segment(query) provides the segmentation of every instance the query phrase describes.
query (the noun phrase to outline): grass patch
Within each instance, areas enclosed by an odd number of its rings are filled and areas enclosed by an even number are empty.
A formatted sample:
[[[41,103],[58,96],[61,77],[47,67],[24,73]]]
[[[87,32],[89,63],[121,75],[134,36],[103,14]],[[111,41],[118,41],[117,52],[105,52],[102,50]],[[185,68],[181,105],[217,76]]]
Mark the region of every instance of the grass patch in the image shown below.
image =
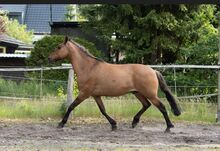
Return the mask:
[[[53,101],[37,101],[23,100],[21,101],[1,101],[0,104],[0,117],[3,118],[17,119],[26,118],[31,118],[42,119],[47,118],[60,117],[63,113],[62,109],[61,111],[61,107],[62,103],[61,102]]]
[[[63,101],[41,101],[37,100],[33,101],[29,100],[23,100],[21,101],[0,101],[0,118],[18,119],[27,118],[39,119],[56,118],[61,118],[64,112],[63,108]],[[172,121],[180,121],[203,122],[214,123],[216,119],[215,120],[216,114],[216,104],[210,103],[183,102],[179,103],[182,109],[182,115],[177,117],[172,114],[170,110],[170,107],[167,101],[163,101],[168,111],[168,113]],[[132,119],[137,112],[141,109],[141,104],[135,99],[119,97],[120,98],[105,98],[104,103],[108,114],[116,119],[121,118]],[[84,117],[105,118],[100,112],[95,102],[91,99],[85,101],[76,108],[73,113],[75,117]],[[163,120],[163,116],[156,107],[152,106],[143,114],[142,119],[156,119]]]
[[[20,97],[22,97],[39,98],[40,94],[41,85],[39,80],[25,80],[17,82],[15,81],[2,79],[0,76],[0,96]],[[65,91],[64,86],[65,88],[67,83],[63,81],[55,81],[47,82],[43,81],[42,86],[42,96],[46,96],[51,95],[56,96],[59,90],[61,89],[64,91]],[[63,91],[62,93],[64,93]]]
[[[180,102],[180,105],[182,109],[182,114],[179,116],[174,116],[170,109],[170,107],[166,100],[162,101],[165,105],[169,115],[172,121],[189,121],[214,123],[216,119],[216,111],[217,105],[213,103],[207,103],[187,102]],[[137,100],[133,99],[120,99],[115,98],[111,99],[107,99],[104,103],[106,108],[107,113],[114,118],[133,118],[136,113],[140,110],[142,106],[141,105]],[[74,114],[75,116],[84,117],[93,117],[102,116],[95,102],[91,100],[83,102],[80,106],[79,106],[75,109]],[[153,105],[142,115],[142,119],[158,119],[163,120],[163,117],[159,110],[154,106]]]

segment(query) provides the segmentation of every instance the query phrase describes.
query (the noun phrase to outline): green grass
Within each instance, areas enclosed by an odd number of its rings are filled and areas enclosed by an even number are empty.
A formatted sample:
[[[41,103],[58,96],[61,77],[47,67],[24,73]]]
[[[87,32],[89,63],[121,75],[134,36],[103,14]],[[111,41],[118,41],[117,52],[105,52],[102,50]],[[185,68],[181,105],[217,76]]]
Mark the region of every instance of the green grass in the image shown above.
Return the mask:
[[[17,81],[7,80],[0,78],[0,96],[20,97],[24,97],[24,98],[28,97],[35,98],[39,98],[40,94],[41,85],[39,80],[27,80],[16,82]],[[62,81],[58,81],[48,82],[43,81],[42,86],[42,96],[55,95],[53,96],[57,95],[58,88],[59,89],[65,87],[66,87],[66,83]],[[64,88],[63,90],[65,90]]]
[[[34,100],[36,101],[28,100],[23,100],[21,101],[0,101],[0,118],[15,119],[22,119],[27,118],[38,119],[57,118],[61,118],[64,111],[62,109],[63,105],[63,101],[44,101]],[[168,111],[168,113],[172,121],[180,121],[203,122],[214,123],[216,119],[215,120],[216,110],[216,104],[208,103],[199,103],[181,102],[180,104],[183,111],[181,116],[177,117],[172,114],[170,110],[170,107],[165,100],[163,101]],[[141,109],[141,104],[137,100],[129,98],[123,97],[118,98],[105,98],[104,103],[108,114],[114,118],[132,119],[135,114]],[[76,108],[73,113],[75,117],[84,117],[105,118],[101,114],[95,102],[91,99],[85,101]],[[142,118],[143,120],[148,119],[152,119],[163,120],[163,116],[156,107],[152,106],[143,114]]]
[[[45,119],[49,117],[53,118],[54,117],[58,117],[62,115],[61,107],[61,103],[60,102],[48,101],[36,101],[24,100],[22,101],[1,101],[0,104],[0,116],[1,118],[18,119],[32,118],[37,119]]]
[[[165,105],[169,115],[172,120],[179,121],[186,121],[205,122],[214,123],[216,119],[216,112],[217,108],[216,104],[211,103],[207,103],[185,102],[180,102],[180,105],[182,109],[182,115],[177,117],[172,114],[170,107],[166,100],[162,101]],[[136,100],[127,99],[129,100],[114,98],[116,99],[109,99],[105,101],[104,102],[108,114],[116,118],[120,117],[123,118],[133,118],[134,115],[142,108],[141,104]],[[90,101],[86,102],[85,100],[74,112],[75,116],[92,117],[102,116],[95,102],[94,101]],[[159,110],[154,106],[153,105],[143,114],[142,119],[159,119],[163,120],[163,117]]]

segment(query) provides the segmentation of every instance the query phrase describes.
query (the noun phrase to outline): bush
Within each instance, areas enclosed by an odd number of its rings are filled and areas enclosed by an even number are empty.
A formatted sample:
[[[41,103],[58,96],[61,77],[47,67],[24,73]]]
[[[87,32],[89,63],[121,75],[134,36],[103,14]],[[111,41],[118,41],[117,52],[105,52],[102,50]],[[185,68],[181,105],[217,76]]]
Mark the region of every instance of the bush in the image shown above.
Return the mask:
[[[36,42],[34,49],[31,51],[31,55],[26,61],[27,65],[30,66],[44,66],[42,67],[49,66],[58,66],[62,64],[60,63],[68,63],[68,61],[66,60],[58,61],[52,64],[53,65],[49,64],[48,59],[49,54],[61,43],[64,41],[64,36],[52,35],[54,36],[47,36],[40,40]],[[83,39],[79,38],[76,38],[73,40],[82,45],[87,49],[88,49],[90,53],[97,57],[103,57],[101,51],[97,50],[94,44]],[[44,74],[44,78],[49,79],[66,80],[68,75],[67,72],[60,71],[56,71],[52,70],[54,71],[45,71]],[[39,78],[40,73],[35,73],[30,76],[38,77]]]
[[[30,56],[26,61],[27,65],[30,66],[36,66],[40,67],[51,66],[60,66],[62,62],[63,63],[68,61],[65,60],[61,61],[58,61],[52,64],[49,64],[48,59],[49,54],[55,49],[58,45],[59,44],[63,42],[64,38],[63,36],[47,36],[42,39],[36,42],[34,49],[31,51],[31,55]],[[68,75],[68,71],[66,70],[52,70],[48,71],[44,71],[43,74],[43,78],[45,79],[62,80],[66,80]],[[27,75],[34,78],[40,78],[40,72],[32,72]]]

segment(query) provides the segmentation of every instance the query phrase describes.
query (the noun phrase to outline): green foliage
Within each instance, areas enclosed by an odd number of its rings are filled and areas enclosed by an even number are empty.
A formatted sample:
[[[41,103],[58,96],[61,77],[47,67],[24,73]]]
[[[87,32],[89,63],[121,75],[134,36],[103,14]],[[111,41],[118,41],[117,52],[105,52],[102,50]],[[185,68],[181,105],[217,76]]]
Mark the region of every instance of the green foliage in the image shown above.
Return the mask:
[[[7,21],[6,26],[6,33],[10,36],[15,38],[25,43],[27,43],[31,44],[32,42],[33,36],[33,32],[31,31],[27,31],[27,29],[26,25],[24,25],[18,24],[20,23],[16,20],[9,20],[11,21]]]
[[[69,5],[67,6],[66,7],[67,13],[65,15],[65,21],[74,21],[74,18],[76,14],[72,12],[75,12],[76,7],[73,5]]]
[[[77,5],[73,5],[71,4],[66,6],[67,13],[65,15],[65,21],[85,21],[85,18],[82,16],[80,14],[78,10],[78,9]]]
[[[75,73],[74,76],[74,82],[73,95],[74,97],[78,96],[79,92],[77,81],[77,77]]]
[[[0,10],[0,33],[5,33],[10,36],[15,38],[25,43],[31,44],[32,42],[33,36],[33,32],[31,31],[27,31],[27,29],[26,25],[22,25],[16,20],[9,20],[7,16],[7,12],[6,12],[2,10]]]
[[[193,43],[186,46],[180,48],[180,54],[178,60],[175,62],[178,64],[188,64],[209,65],[216,65],[218,60],[218,43],[219,43],[217,30],[213,25],[209,23],[209,20],[203,20],[203,22],[205,22],[202,27],[198,29],[199,38],[198,39],[196,43]],[[216,71],[212,69],[194,69],[188,70],[190,69],[183,69],[185,70],[181,70],[177,71],[177,79],[178,85],[185,86],[183,85],[190,86],[198,86],[186,89],[188,95],[201,94],[205,95],[203,94],[217,93],[217,71]],[[178,94],[182,94],[181,89],[178,93]],[[173,79],[170,77],[171,73],[170,75],[168,75],[169,79]],[[212,16],[209,15],[209,17],[214,17],[212,12]],[[174,85],[172,81],[171,85]]]
[[[48,59],[49,54],[54,51],[54,50],[58,45],[64,41],[64,36],[52,35],[54,36],[47,36],[40,40],[36,42],[35,46],[31,53],[31,55],[26,61],[27,65],[30,66],[43,66],[41,67],[50,66],[60,66],[62,62],[63,63],[68,63],[70,62],[66,60],[58,61],[52,64],[49,64]],[[46,79],[63,80],[67,80],[68,73],[67,72],[69,71],[61,70],[52,70],[48,71],[44,71],[43,76]],[[75,38],[74,40],[78,43],[82,45],[87,49],[89,50],[89,52],[95,56],[100,57],[102,56],[101,52],[97,50],[94,44],[83,39],[79,38]],[[38,71],[37,73],[33,73],[32,77],[35,77],[40,78],[40,74]]]
[[[99,35],[99,37],[111,45],[113,49],[118,50],[124,54],[126,58],[121,62],[126,63],[161,64],[190,64],[213,65],[217,65],[218,48],[217,28],[220,8],[215,5],[188,5],[184,4],[178,5],[136,5],[124,4],[122,5],[85,5],[80,7],[81,13],[89,20],[88,24],[84,26],[87,30],[91,29],[95,29]],[[213,86],[217,85],[217,72],[208,69],[204,70],[189,70],[185,69],[183,70],[178,69],[176,74],[177,76],[177,86]],[[207,87],[202,89],[193,87],[195,88],[187,88],[188,95],[216,93],[216,88],[211,88]],[[165,73],[165,74],[169,84],[173,86],[174,82],[173,71]],[[177,94],[181,95],[184,93],[183,89],[179,89]],[[114,32],[116,36],[116,40],[112,40],[111,37]]]
[[[0,107],[1,111],[0,112],[0,116],[1,118],[16,119],[43,119],[60,117],[63,113],[63,111],[59,110],[61,106],[61,102],[55,101],[38,101],[40,100],[35,101],[25,100],[27,101],[21,100],[23,101],[10,101],[6,100],[8,101],[2,101],[0,102],[1,106]]]
[[[89,52],[90,53],[94,56],[100,58],[104,58],[104,56],[102,52],[103,51],[97,50],[97,49],[94,43],[93,43],[81,38],[76,38],[78,37],[74,38],[74,42],[75,41],[85,47]]]
[[[52,64],[49,64],[48,59],[49,54],[54,51],[54,50],[58,45],[64,41],[64,36],[60,36],[54,35],[56,36],[47,36],[40,40],[36,42],[34,48],[31,52],[31,54],[29,58],[26,61],[27,66],[34,66],[32,67],[39,66],[37,67],[43,66],[41,67],[50,66],[60,66],[62,62],[63,63],[67,62],[66,60],[62,61],[58,61]],[[51,70],[47,71],[44,71],[43,74],[44,79],[59,80],[67,80],[68,72],[67,70]],[[33,72],[28,74],[28,76],[40,79],[41,73],[39,72]]]
[[[0,101],[0,118],[19,119],[23,119],[27,118],[38,119],[57,118],[58,116],[60,119],[66,110],[66,107],[62,101],[38,101],[40,100],[33,101],[27,100],[29,101],[10,101]],[[202,122],[213,123],[215,122],[216,106],[215,104],[207,103],[200,103],[190,102],[181,102],[180,104],[183,111],[181,116],[175,117],[171,112],[168,104],[166,101],[165,106],[167,107],[168,113],[171,119],[175,121],[185,121]],[[108,98],[105,102],[106,109],[108,113],[117,118],[130,119],[140,110],[141,106],[137,100],[133,99],[122,98],[112,99]],[[81,104],[73,110],[74,117],[82,117],[89,118],[93,117],[98,118],[103,118],[103,116],[100,112],[94,100],[90,100]],[[159,120],[164,120],[164,119],[161,113],[157,108],[152,106],[142,115],[142,120],[150,120],[154,119]]]
[[[39,98],[40,94],[40,89],[41,85],[39,80],[23,81],[16,82],[16,81],[9,80],[5,80],[1,78],[0,79],[0,95],[3,96],[20,97],[24,97],[24,98],[28,97],[35,98]],[[42,86],[43,90],[42,96],[59,96],[60,94],[60,89],[59,85],[66,85],[65,83],[59,82],[43,82]],[[55,92],[58,91],[58,93]]]
[[[216,21],[216,5],[142,5],[134,5],[124,4],[122,5],[85,5],[80,8],[81,12],[89,21],[85,27],[88,29],[95,29],[99,35],[99,37],[109,43],[113,48],[118,50],[125,54],[125,58],[124,62],[129,63],[142,63],[146,64],[167,63],[175,63],[179,56],[181,47],[186,47],[191,44],[196,43],[199,38],[201,38],[204,32],[204,27],[212,27],[211,23]],[[112,42],[111,37],[113,33],[116,33],[116,39]]]

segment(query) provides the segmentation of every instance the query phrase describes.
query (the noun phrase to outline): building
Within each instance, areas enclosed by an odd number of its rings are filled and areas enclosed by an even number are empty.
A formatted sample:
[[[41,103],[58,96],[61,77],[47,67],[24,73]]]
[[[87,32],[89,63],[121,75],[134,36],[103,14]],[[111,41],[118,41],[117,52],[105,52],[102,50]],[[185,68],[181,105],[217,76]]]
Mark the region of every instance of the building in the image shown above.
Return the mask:
[[[16,39],[4,34],[0,34],[0,66],[1,68],[18,67],[24,67],[25,65],[25,60],[30,54],[30,50],[34,47],[31,45],[29,45],[22,42]],[[24,76],[24,73],[22,72],[0,72],[1,77],[9,79],[10,77],[15,75],[18,76]]]
[[[5,67],[12,66],[25,66],[25,60],[30,54],[30,50],[34,47],[31,45],[29,45],[22,42],[5,34],[0,34],[0,66],[7,66]]]
[[[9,19],[16,19],[20,22],[18,23],[24,24],[27,26],[27,30],[32,30],[34,34],[34,37],[33,42],[34,42],[40,39],[46,35],[50,35],[51,31],[50,22],[59,21],[65,21],[65,15],[67,12],[66,8],[68,4],[22,4],[24,5],[16,4],[7,4],[1,5],[0,3],[0,9],[7,11]]]

